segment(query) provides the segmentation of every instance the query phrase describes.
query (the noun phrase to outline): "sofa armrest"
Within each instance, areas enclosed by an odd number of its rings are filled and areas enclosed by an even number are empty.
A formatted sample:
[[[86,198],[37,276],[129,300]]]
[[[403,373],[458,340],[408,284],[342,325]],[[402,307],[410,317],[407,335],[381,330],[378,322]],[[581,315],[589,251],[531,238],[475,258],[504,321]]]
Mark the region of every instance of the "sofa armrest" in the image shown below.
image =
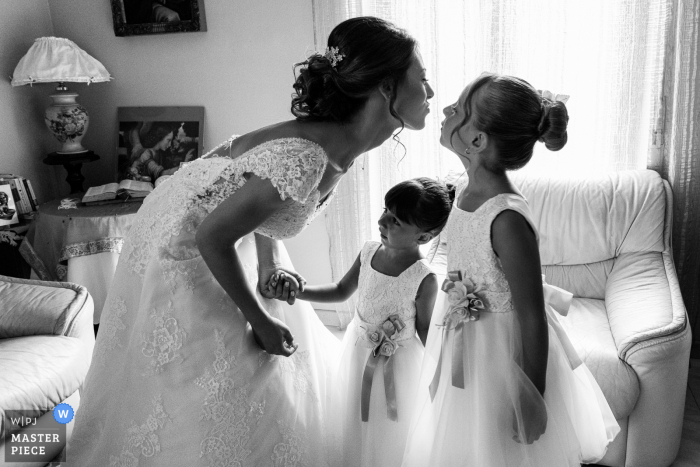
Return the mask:
[[[654,252],[622,254],[617,258],[606,287],[606,306],[612,334],[617,346],[618,356],[633,368],[639,381],[640,395],[628,420],[627,455],[626,465],[649,467],[670,465],[677,454],[680,444],[691,341],[690,330],[670,251],[661,252]]]
[[[91,355],[94,344],[94,333],[92,322],[94,307],[92,298],[84,287],[73,283],[31,280],[0,276],[0,339],[34,335],[59,335],[77,338],[85,343],[89,355]]]
[[[651,252],[621,254],[616,260],[606,284],[605,302],[611,329],[617,348],[619,358],[626,362],[633,353],[645,347],[673,342],[679,334],[683,332],[687,326],[686,311],[681,297],[676,274],[670,257],[667,253]]]

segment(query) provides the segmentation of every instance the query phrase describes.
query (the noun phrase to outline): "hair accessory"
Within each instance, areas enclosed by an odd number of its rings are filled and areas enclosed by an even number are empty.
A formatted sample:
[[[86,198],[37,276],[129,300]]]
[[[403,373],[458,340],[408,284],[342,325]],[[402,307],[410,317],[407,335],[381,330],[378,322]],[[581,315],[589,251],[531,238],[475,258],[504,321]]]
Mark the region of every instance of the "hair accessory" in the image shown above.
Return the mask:
[[[331,67],[335,68],[338,62],[342,61],[345,55],[339,53],[339,47],[327,47],[325,52],[323,56],[330,61]]]
[[[544,140],[543,136],[544,132],[544,123],[549,113],[549,110],[553,102],[561,102],[565,104],[568,100],[570,96],[562,94],[555,94],[550,91],[546,90],[540,90],[536,91],[540,94],[542,100],[541,104],[542,108],[541,114],[541,118],[537,128],[539,136],[538,141],[543,142]]]
[[[566,103],[570,97],[569,95],[559,94],[555,94],[550,91],[546,90],[538,90],[537,92],[539,93],[543,101],[555,102],[559,102]]]

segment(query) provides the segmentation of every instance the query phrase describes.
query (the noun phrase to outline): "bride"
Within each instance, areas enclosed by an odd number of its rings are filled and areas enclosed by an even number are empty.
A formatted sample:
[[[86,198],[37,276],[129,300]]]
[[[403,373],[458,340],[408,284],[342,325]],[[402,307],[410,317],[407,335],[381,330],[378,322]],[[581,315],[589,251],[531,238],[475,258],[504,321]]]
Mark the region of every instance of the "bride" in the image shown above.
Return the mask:
[[[67,450],[68,461],[77,466],[193,466],[198,465],[325,466],[325,395],[339,342],[327,331],[307,304],[281,305],[269,298],[281,295],[293,303],[295,291],[303,286],[303,279],[295,272],[279,239],[295,237],[331,200],[335,186],[359,155],[381,144],[399,128],[423,129],[432,94],[415,40],[390,23],[370,16],[345,20],[331,31],[325,55],[315,54],[299,65],[291,111],[297,119],[269,126],[225,142],[200,159],[186,165],[149,195],[128,235],[106,303],[91,366],[83,390],[72,441]],[[271,277],[284,272],[293,284],[285,289],[280,280],[275,289],[265,287]]]

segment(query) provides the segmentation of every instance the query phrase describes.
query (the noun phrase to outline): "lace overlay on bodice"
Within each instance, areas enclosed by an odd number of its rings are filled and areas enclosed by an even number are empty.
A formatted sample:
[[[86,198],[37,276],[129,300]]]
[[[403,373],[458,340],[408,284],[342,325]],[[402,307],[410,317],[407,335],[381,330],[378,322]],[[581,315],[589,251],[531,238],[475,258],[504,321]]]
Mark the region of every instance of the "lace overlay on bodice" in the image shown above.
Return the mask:
[[[512,194],[500,194],[488,200],[475,211],[470,212],[459,209],[455,203],[444,230],[447,246],[447,272],[461,271],[463,278],[469,279],[476,285],[477,295],[484,303],[486,312],[501,313],[513,311],[510,289],[498,257],[494,251],[491,240],[491,226],[496,216],[504,210],[513,210],[523,215],[535,231],[526,201],[522,197]],[[464,187],[460,187],[455,194],[457,198]]]
[[[192,290],[200,255],[195,242],[195,234],[200,224],[209,213],[246,183],[245,174],[253,174],[270,181],[278,191],[282,200],[290,198],[294,201],[286,205],[257,228],[256,232],[277,239],[291,238],[301,232],[332,199],[333,192],[319,205],[318,185],[326,168],[327,156],[320,146],[308,140],[297,138],[285,138],[272,140],[257,146],[234,159],[226,155],[234,136],[205,156],[187,164],[147,197],[130,232],[122,254],[127,260],[131,271],[143,276],[149,259],[157,253],[165,281],[174,290],[180,286]],[[181,276],[183,284],[175,282]]]
[[[406,326],[394,340],[398,341],[411,338],[415,335],[415,325],[416,311],[415,300],[418,289],[424,278],[433,272],[424,260],[418,261],[409,267],[396,277],[389,276],[374,270],[371,266],[371,259],[382,244],[378,242],[370,241],[364,245],[360,255],[361,266],[358,283],[358,297],[357,314],[359,319],[367,324],[380,325],[390,316],[397,313]]]

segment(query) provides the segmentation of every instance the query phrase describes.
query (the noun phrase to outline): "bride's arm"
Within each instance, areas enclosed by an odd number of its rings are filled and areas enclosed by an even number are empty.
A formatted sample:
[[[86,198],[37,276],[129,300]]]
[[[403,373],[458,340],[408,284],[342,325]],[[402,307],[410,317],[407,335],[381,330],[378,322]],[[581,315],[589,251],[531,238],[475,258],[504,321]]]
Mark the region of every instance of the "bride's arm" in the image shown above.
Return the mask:
[[[268,181],[252,175],[245,185],[215,208],[203,221],[197,231],[195,240],[203,259],[218,282],[236,304],[258,335],[265,350],[270,354],[291,355],[293,340],[291,333],[285,324],[268,314],[258,301],[253,291],[247,282],[242,264],[235,248],[236,241],[251,232],[292,199],[281,200],[277,189]]]

